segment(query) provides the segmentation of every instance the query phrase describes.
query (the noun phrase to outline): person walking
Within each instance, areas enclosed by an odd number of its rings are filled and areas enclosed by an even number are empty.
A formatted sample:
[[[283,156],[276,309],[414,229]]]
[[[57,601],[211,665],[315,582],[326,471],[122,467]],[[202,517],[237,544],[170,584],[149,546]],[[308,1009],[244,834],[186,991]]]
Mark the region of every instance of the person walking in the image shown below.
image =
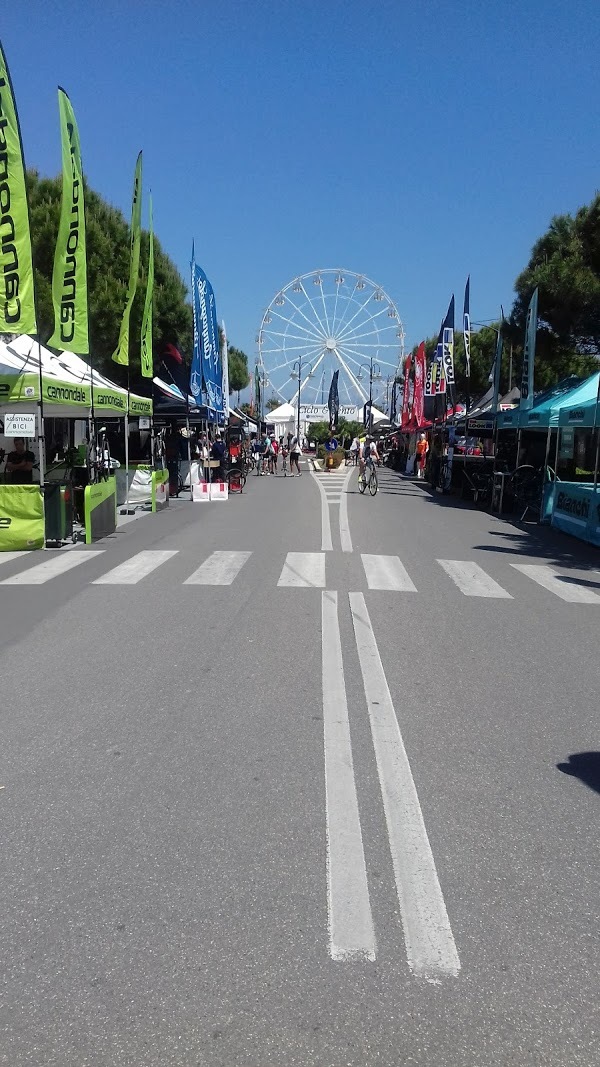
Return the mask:
[[[423,479],[424,475],[428,451],[429,453],[429,445],[425,433],[421,433],[420,437],[416,445],[417,479]]]
[[[302,454],[302,449],[298,438],[295,435],[292,439],[290,451],[290,476],[294,478],[294,465],[299,478],[302,475],[299,467],[299,461]]]
[[[278,443],[275,437],[275,434],[271,434],[270,438],[269,455],[269,465],[270,473],[277,475],[278,454],[279,448]]]

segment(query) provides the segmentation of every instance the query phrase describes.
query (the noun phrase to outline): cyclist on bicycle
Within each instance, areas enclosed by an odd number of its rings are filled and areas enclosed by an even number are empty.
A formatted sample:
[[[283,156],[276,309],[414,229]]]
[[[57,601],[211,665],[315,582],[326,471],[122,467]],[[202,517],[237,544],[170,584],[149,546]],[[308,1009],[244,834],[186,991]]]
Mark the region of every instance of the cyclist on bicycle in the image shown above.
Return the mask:
[[[367,436],[364,441],[360,446],[359,451],[359,476],[364,478],[367,464],[372,467],[380,459],[375,441],[373,437]]]

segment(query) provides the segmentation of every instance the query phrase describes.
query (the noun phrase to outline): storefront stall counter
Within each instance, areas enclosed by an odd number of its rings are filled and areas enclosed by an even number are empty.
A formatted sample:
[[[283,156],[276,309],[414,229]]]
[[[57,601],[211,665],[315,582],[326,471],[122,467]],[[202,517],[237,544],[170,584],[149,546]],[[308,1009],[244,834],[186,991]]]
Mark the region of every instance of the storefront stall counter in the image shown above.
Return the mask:
[[[45,527],[43,497],[38,484],[0,484],[0,551],[24,551],[44,548]]]
[[[86,486],[84,490],[85,542],[87,545],[116,531],[117,522],[117,509],[116,478],[112,476],[107,479]]]
[[[594,486],[589,483],[581,483],[561,482],[555,484],[555,489],[552,514],[552,526],[592,544],[600,546],[600,486],[594,493]]]
[[[152,471],[152,512],[156,512],[163,509],[169,505],[169,473],[167,469],[159,470]]]

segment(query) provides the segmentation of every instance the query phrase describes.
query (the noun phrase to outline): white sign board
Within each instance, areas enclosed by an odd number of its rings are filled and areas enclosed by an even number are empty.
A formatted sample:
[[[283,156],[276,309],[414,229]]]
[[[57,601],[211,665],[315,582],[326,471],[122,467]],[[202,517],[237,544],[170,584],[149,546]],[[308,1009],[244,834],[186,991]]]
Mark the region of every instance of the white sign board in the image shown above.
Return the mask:
[[[150,429],[151,421],[149,417],[140,416],[138,420],[139,428],[141,430],[146,430]]]
[[[325,421],[329,422],[329,410],[328,405],[324,404],[300,404],[300,419],[305,422],[314,422]],[[362,410],[352,405],[340,405],[338,416],[349,421],[362,421]]]
[[[20,413],[18,414],[8,413],[3,416],[4,428],[4,436],[15,438],[21,437],[26,438],[35,438],[36,432],[36,417],[35,413]]]

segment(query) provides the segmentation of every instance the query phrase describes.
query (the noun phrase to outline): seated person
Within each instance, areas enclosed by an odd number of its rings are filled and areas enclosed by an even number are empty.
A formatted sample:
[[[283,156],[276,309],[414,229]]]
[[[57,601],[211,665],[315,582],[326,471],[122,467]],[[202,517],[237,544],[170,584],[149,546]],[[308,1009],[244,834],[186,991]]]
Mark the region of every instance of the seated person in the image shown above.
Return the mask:
[[[14,443],[15,449],[8,454],[6,464],[6,481],[11,484],[31,484],[33,480],[32,472],[35,459],[34,453],[25,449],[25,440],[22,438],[15,438]]]

